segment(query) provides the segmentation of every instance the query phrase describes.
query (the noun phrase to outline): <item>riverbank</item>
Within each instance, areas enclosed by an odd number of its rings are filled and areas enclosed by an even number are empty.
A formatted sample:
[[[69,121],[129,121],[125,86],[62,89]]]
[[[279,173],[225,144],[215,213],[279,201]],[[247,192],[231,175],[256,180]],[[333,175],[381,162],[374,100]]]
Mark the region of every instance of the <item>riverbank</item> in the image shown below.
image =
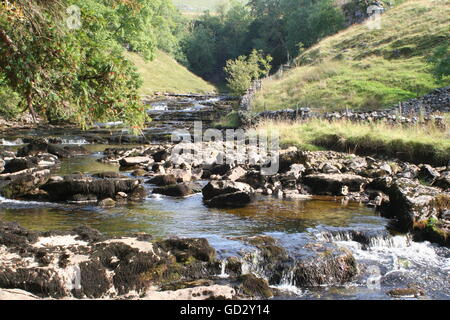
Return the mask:
[[[288,121],[266,120],[257,124],[255,128],[256,132],[272,132],[276,131],[280,133],[281,143],[286,146],[291,145],[307,150],[313,150],[324,149],[355,153],[361,155],[376,155],[387,159],[411,162],[416,164],[425,163],[445,167],[450,159],[450,123],[446,119],[444,123],[445,127],[440,127],[432,123],[428,125],[416,124],[409,125],[393,124],[382,122],[356,122],[348,120],[333,120],[317,119],[305,121]]]

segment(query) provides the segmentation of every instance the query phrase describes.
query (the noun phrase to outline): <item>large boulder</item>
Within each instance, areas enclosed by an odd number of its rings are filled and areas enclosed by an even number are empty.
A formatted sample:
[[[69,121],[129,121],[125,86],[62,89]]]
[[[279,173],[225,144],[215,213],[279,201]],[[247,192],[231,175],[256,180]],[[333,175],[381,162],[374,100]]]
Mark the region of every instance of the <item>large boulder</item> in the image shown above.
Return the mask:
[[[341,285],[350,281],[357,275],[358,271],[356,260],[351,253],[345,250],[335,249],[336,250],[326,251],[313,257],[302,259],[297,262],[293,272],[296,285],[300,287],[305,287],[329,285]]]
[[[88,154],[90,152],[81,146],[65,146],[63,147],[51,144],[50,144],[44,139],[38,139],[21,148],[17,152],[17,156],[20,157],[35,156],[39,154],[45,153],[49,153],[55,155],[59,158],[69,158],[78,155]]]
[[[17,172],[17,173],[1,175],[0,184],[0,195],[4,196],[4,197],[13,199],[27,196],[29,194],[43,185],[47,183],[50,178],[51,174],[50,170],[46,169],[42,170],[34,169],[28,169]]]
[[[155,176],[146,182],[159,186],[166,186],[173,185],[177,183],[177,180],[175,176],[173,175],[163,174],[165,175],[159,175]]]
[[[397,227],[403,231],[415,231],[418,236],[428,240],[444,244],[449,245],[450,223],[445,219],[445,214],[450,206],[450,194],[441,191],[440,189],[423,185],[416,181],[404,178],[400,178],[394,182],[386,192],[390,200],[382,209],[383,214],[388,217],[397,219]]]
[[[118,193],[123,193],[131,195],[140,192],[141,184],[141,180],[128,178],[124,179],[119,178],[113,179],[98,179],[90,177],[76,176],[65,176],[62,181],[52,181],[42,186],[42,189],[47,192],[50,198],[55,201],[72,201],[78,195],[95,195],[99,201],[100,200],[108,198],[115,199]]]
[[[120,160],[119,161],[119,165],[120,163],[121,167],[129,168],[136,167],[142,165],[146,165],[150,164],[153,160],[150,157],[146,156],[136,156],[134,157],[127,157]]]
[[[181,184],[177,184],[160,187],[153,190],[154,195],[155,194],[160,194],[168,196],[177,197],[183,197],[191,195],[196,193],[201,192],[201,186],[195,183],[179,183]]]
[[[3,174],[10,173],[14,173],[29,169],[38,168],[44,169],[48,168],[52,168],[58,164],[58,159],[55,155],[49,154],[40,154],[36,156],[22,157],[13,158],[5,163],[4,168]]]
[[[338,196],[345,195],[349,192],[362,192],[365,185],[370,182],[370,180],[361,176],[352,174],[310,174],[310,175],[303,177],[301,181],[310,188],[313,194],[322,195],[334,195]]]
[[[252,202],[254,191],[248,184],[243,183],[224,180],[219,181],[215,180],[207,184],[202,190],[204,202],[207,206],[216,207],[242,207]]]

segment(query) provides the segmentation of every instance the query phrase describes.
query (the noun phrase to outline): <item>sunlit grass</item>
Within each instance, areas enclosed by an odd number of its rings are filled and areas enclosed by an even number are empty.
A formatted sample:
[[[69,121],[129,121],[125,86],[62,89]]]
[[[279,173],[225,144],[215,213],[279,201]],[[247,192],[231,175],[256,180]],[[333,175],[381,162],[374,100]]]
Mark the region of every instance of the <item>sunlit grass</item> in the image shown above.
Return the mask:
[[[145,61],[142,57],[135,53],[126,52],[126,57],[134,63],[143,79],[144,82],[140,90],[140,94],[152,94],[156,92],[183,93],[208,93],[216,91],[215,87],[192,73],[183,66],[179,64],[171,57],[162,51],[158,51],[156,57],[153,61]]]
[[[367,151],[385,155],[405,157],[414,162],[414,155],[418,155],[418,160],[427,153],[431,154],[430,162],[446,164],[450,157],[450,130],[445,131],[433,125],[413,125],[406,127],[399,125],[394,126],[386,123],[357,123],[345,120],[335,121],[330,122],[325,120],[317,119],[304,122],[280,121],[262,121],[254,130],[259,133],[270,132],[279,132],[282,146],[296,146],[304,150],[316,150],[324,148],[350,152]],[[347,147],[347,150],[340,150]]]

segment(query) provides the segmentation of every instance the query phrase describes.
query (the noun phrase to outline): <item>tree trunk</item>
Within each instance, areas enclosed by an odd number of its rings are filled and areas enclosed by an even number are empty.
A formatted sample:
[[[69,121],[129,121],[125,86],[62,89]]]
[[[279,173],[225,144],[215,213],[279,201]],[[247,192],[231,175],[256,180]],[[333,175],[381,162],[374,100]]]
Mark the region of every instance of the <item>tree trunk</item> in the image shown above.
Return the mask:
[[[33,107],[32,99],[33,95],[32,96],[32,91],[30,88],[27,93],[27,105],[30,112],[32,116],[34,124],[38,123],[37,122],[37,117],[35,111]]]
[[[2,29],[0,29],[0,40],[6,44],[13,52],[17,51],[17,47],[16,47],[11,39],[6,32]]]

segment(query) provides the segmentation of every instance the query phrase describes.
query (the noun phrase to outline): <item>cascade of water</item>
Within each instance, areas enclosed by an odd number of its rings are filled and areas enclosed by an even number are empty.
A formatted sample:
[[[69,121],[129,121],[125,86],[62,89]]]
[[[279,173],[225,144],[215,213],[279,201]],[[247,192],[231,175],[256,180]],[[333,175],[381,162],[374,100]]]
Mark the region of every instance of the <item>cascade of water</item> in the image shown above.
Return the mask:
[[[221,272],[219,276],[221,278],[228,278],[229,276],[226,272],[226,265],[227,261],[228,260],[224,259],[221,262]]]
[[[0,140],[0,145],[7,146],[16,146],[23,145],[24,143],[22,139],[17,139],[12,141],[8,140],[6,140],[3,138],[1,139]]]

